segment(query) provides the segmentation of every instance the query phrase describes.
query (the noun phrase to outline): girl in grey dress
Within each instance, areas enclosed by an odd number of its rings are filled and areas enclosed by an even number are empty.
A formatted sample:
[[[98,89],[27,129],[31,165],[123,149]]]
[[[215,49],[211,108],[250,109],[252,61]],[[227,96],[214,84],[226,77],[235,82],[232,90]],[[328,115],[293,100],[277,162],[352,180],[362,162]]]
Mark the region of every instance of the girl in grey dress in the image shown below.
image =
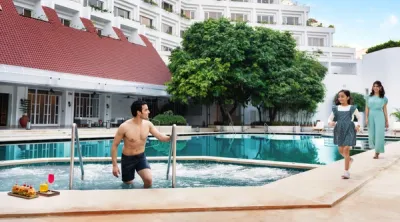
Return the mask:
[[[344,179],[349,179],[350,175],[349,171],[350,165],[354,160],[350,157],[350,148],[356,145],[356,132],[359,130],[360,126],[358,123],[356,128],[353,121],[355,115],[360,122],[360,115],[355,105],[351,105],[351,98],[350,91],[346,90],[341,90],[338,94],[338,98],[336,102],[336,106],[333,106],[331,115],[330,116],[328,122],[330,126],[334,127],[334,144],[338,145],[340,154],[344,157],[345,163],[345,171],[342,177]]]

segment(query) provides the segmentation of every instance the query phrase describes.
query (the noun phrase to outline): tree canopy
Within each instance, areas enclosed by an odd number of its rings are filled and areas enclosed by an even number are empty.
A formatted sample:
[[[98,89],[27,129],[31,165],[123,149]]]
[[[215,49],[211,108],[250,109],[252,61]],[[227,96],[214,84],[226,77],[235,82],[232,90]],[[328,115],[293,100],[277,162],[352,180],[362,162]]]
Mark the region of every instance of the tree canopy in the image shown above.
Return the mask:
[[[172,95],[172,100],[178,100],[186,103],[190,100],[196,103],[209,104],[215,103],[219,105],[224,122],[232,121],[231,116],[239,105],[247,106],[250,101],[259,109],[270,109],[270,118],[276,118],[271,113],[278,111],[289,104],[293,109],[310,110],[316,109],[317,104],[322,101],[325,95],[325,90],[322,81],[325,77],[326,69],[312,56],[297,50],[295,41],[289,32],[283,32],[261,27],[252,28],[245,23],[231,23],[228,19],[223,18],[218,20],[209,20],[193,24],[184,34],[181,47],[176,48],[171,54],[169,68],[172,74],[171,80],[166,83],[168,93]]]

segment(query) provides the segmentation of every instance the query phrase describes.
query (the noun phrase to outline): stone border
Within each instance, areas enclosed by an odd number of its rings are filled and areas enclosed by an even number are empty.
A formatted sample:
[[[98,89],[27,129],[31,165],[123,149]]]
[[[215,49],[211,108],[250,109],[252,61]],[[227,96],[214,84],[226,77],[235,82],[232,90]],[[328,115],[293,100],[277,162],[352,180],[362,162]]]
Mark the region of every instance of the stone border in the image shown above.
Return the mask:
[[[261,166],[272,167],[308,170],[323,166],[324,165],[312,164],[308,164],[289,162],[270,161],[260,160],[245,159],[231,158],[208,156],[177,156],[177,161],[204,161],[220,163],[227,163],[243,165],[248,165]],[[71,159],[68,157],[61,158],[42,158],[30,159],[18,160],[0,161],[0,167],[13,166],[33,164],[46,163],[68,163]],[[111,157],[84,157],[82,162],[110,162],[111,165]],[[167,161],[169,157],[165,156],[159,157],[146,157],[150,161]],[[79,158],[75,158],[75,166],[79,162]],[[117,157],[117,160],[120,161],[121,157]]]

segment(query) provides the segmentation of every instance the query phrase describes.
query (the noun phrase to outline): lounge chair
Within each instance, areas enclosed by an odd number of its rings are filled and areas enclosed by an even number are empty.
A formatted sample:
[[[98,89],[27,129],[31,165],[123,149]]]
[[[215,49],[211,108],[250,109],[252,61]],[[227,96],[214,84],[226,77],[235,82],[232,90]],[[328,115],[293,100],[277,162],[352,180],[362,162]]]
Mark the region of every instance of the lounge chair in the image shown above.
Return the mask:
[[[312,131],[317,131],[322,132],[320,131],[325,131],[324,122],[320,121],[318,122],[317,122],[316,126],[313,127]]]
[[[400,131],[400,122],[394,122],[392,125],[392,130],[394,134],[395,136],[396,134],[397,133],[395,132]]]

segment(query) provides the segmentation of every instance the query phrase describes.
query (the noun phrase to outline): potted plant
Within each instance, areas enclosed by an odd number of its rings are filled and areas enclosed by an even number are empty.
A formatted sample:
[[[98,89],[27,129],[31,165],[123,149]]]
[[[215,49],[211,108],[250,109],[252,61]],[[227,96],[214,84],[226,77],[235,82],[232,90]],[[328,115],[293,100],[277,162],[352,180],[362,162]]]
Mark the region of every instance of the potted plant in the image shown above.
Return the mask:
[[[396,122],[400,122],[400,109],[396,109],[396,112],[391,113],[391,116],[393,116],[397,119]]]
[[[28,111],[30,106],[30,100],[26,99],[21,99],[20,102],[20,110],[21,110],[23,114],[21,118],[19,120],[20,126],[23,128],[30,128],[30,120],[28,115]]]

